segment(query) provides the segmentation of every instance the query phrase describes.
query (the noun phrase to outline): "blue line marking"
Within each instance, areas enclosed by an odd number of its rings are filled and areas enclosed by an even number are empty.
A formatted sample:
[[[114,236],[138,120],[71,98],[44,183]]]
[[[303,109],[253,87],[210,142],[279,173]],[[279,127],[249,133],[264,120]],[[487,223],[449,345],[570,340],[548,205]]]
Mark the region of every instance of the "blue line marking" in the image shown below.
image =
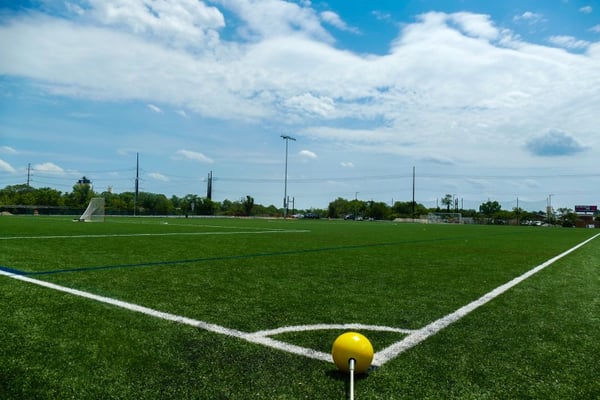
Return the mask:
[[[413,244],[445,241],[462,240],[468,237],[450,237],[448,238],[441,238],[410,240],[405,241],[350,245],[309,249],[292,250],[261,253],[253,253],[241,255],[231,255],[179,260],[146,262],[140,263],[122,264],[99,266],[82,267],[63,269],[42,271],[20,272],[21,275],[33,276],[38,275],[49,275],[65,273],[97,271],[126,268],[130,268],[174,265],[216,261],[221,261],[263,257],[281,256],[324,252],[379,247]]]
[[[128,268],[164,266],[205,262],[216,261],[235,260],[239,259],[290,255],[349,250],[366,248],[396,246],[424,243],[452,241],[470,239],[474,236],[461,236],[434,238],[407,240],[393,242],[388,242],[325,247],[320,248],[291,250],[272,252],[254,253],[239,255],[229,255],[190,259],[165,261],[159,261],[138,263],[98,266],[82,267],[42,271],[20,271],[4,267],[0,267],[5,271],[27,276],[61,274],[61,273],[84,272]],[[505,235],[505,233],[496,235],[499,236]]]
[[[6,272],[11,273],[17,275],[27,275],[27,272],[10,268],[4,266],[0,266],[0,270]]]

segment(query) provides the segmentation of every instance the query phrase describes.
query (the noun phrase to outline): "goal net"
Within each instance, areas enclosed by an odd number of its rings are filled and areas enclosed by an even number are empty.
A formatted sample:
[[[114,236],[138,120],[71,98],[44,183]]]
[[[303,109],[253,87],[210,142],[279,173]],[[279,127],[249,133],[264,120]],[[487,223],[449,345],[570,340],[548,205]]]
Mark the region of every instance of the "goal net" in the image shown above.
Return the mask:
[[[89,205],[85,211],[78,220],[82,222],[104,222],[105,214],[105,199],[101,197],[96,197],[91,199]]]
[[[439,223],[437,224],[446,223],[453,223],[462,224],[463,222],[462,213],[429,213],[428,216],[428,223]]]

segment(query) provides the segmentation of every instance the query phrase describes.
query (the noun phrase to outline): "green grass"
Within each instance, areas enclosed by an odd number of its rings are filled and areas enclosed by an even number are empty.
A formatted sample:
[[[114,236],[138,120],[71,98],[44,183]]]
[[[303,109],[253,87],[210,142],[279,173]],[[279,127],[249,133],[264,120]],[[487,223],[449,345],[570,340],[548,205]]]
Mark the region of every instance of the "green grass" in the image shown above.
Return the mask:
[[[296,221],[224,219],[139,219],[115,218],[99,224],[75,223],[63,218],[0,217],[0,266],[28,273],[30,277],[247,332],[307,324],[359,323],[417,330],[597,233],[593,230],[549,228],[439,225],[411,225],[346,221]],[[347,378],[328,363],[144,315],[0,276],[0,397],[11,399],[31,398],[282,399],[347,399]],[[490,398],[572,399],[600,397],[600,273],[600,237],[357,381],[356,394],[359,399],[421,398]],[[273,338],[327,353],[339,330],[282,333]],[[399,333],[364,331],[378,351],[404,337]]]

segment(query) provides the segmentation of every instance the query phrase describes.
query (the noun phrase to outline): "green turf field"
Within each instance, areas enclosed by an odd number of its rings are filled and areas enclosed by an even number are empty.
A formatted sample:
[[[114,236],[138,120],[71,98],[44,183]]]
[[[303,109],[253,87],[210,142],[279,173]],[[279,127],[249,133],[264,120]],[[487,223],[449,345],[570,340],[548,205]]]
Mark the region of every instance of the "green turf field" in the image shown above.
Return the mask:
[[[0,399],[131,399],[348,399],[348,381],[327,356],[336,337],[351,328],[368,336],[376,350],[375,367],[356,381],[356,399],[430,399],[453,398],[478,399],[600,399],[600,238],[596,238],[418,343],[393,352],[425,328],[598,233],[594,230],[532,227],[397,224],[361,221],[138,218],[109,218],[103,223],[76,223],[62,217],[0,217],[0,342]],[[56,289],[75,289],[101,299],[88,298]],[[40,281],[59,286],[41,287]],[[140,313],[127,307],[144,307]]]

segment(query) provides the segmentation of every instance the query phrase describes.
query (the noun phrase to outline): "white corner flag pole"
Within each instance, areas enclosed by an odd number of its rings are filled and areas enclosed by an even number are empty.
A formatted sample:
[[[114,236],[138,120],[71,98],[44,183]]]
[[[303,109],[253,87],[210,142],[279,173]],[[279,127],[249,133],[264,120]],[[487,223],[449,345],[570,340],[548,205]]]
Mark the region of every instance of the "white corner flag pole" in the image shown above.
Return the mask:
[[[350,384],[350,400],[354,400],[354,378],[355,362],[356,362],[354,358],[350,358],[349,361]]]

